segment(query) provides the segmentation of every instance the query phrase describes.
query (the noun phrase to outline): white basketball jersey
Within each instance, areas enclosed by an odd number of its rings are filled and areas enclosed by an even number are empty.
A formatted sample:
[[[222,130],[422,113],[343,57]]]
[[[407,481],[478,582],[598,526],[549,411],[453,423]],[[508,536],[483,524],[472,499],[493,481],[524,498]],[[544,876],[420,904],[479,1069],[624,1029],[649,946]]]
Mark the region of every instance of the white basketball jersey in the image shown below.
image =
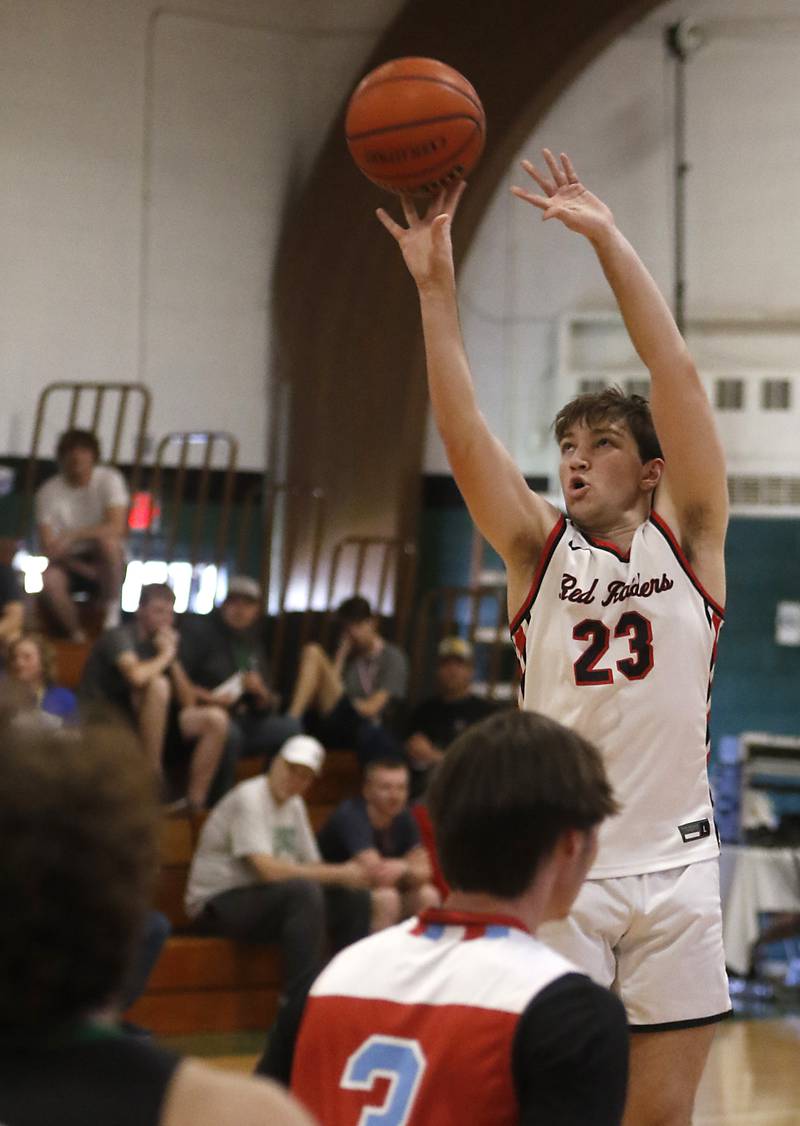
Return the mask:
[[[333,1126],[384,1122],[414,1126],[517,1126],[521,1115],[512,1074],[512,1047],[520,1016],[540,992],[563,975],[577,972],[575,966],[524,930],[518,921],[503,917],[467,915],[444,910],[429,910],[421,916],[366,938],[339,953],[314,983],[306,1006],[294,1059],[292,1089],[321,1122]],[[389,1094],[375,1083],[381,1077],[390,1081]]]
[[[521,705],[569,725],[598,746],[622,813],[605,821],[600,832],[600,848],[591,879],[646,873],[680,866],[714,856],[719,852],[707,777],[708,719],[711,681],[723,611],[703,590],[668,526],[655,512],[636,530],[629,552],[580,532],[570,520],[560,516],[547,541],[528,597],[510,627],[522,670]]]

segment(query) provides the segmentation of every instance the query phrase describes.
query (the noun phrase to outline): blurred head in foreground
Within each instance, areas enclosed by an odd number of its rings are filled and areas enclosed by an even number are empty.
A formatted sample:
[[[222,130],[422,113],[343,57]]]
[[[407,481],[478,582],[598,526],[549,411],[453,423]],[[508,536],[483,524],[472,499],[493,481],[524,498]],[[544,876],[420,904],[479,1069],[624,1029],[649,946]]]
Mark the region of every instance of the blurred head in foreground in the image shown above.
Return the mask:
[[[114,1001],[151,897],[158,856],[158,811],[153,775],[130,732],[101,725],[84,730],[54,731],[14,726],[0,704],[0,894],[4,915],[0,936],[0,1030],[46,1028],[87,1016]]]
[[[537,713],[506,710],[469,728],[452,743],[427,793],[442,870],[453,892],[475,893],[511,902],[531,892],[545,866],[554,863],[557,877],[551,881],[545,918],[558,918],[566,915],[596,855],[598,825],[618,810],[599,752],[589,741],[555,721]]]

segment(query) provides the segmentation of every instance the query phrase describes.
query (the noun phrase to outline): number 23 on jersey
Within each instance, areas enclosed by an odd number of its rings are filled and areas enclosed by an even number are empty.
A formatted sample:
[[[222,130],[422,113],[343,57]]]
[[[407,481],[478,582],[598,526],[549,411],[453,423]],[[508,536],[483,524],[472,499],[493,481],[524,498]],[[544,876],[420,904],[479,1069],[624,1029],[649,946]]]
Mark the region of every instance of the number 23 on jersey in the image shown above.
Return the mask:
[[[585,686],[613,683],[618,674],[631,681],[644,679],[654,667],[654,659],[652,629],[650,621],[637,611],[629,611],[622,614],[613,629],[613,638],[627,638],[630,654],[615,661],[607,659],[612,639],[612,629],[603,621],[596,619],[584,619],[573,628],[573,639],[588,643],[573,665],[576,685]]]

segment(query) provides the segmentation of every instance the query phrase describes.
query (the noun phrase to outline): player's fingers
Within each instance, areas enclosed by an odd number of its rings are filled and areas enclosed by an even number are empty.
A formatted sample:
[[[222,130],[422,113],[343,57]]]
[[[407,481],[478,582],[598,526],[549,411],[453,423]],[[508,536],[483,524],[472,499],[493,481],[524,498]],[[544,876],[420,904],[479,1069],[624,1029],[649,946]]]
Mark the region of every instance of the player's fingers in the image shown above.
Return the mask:
[[[523,159],[522,166],[524,169],[547,195],[554,195],[557,190],[557,186],[542,173],[529,161]]]
[[[561,161],[569,183],[571,184],[575,184],[579,182],[579,178],[568,155],[564,153],[560,153]]]
[[[451,216],[455,214],[467,185],[465,180],[461,180],[449,188],[445,195],[445,207]]]
[[[376,216],[389,233],[398,241],[405,232],[405,229],[389,216],[387,212],[382,208],[376,209]]]
[[[567,182],[567,177],[565,172],[560,166],[556,160],[551,150],[544,148],[542,152],[554,181],[559,187],[564,186]]]
[[[536,207],[544,210],[550,207],[551,202],[550,198],[536,194],[527,192],[523,189],[516,186],[512,186],[511,191],[515,196],[531,204]]]
[[[425,217],[432,220],[440,214],[446,209],[446,194],[444,188],[440,188],[427,207]]]
[[[419,221],[419,216],[414,202],[411,196],[405,193],[401,193],[400,198],[404,216],[410,228]]]

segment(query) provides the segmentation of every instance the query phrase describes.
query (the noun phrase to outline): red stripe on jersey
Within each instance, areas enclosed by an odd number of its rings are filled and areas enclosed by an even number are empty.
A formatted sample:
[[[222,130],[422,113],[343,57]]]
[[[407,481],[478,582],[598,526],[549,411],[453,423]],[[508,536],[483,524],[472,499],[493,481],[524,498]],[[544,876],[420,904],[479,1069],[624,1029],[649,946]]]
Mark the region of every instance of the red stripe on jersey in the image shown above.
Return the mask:
[[[630,562],[630,549],[623,551],[618,545],[611,541],[592,536],[581,529],[582,536],[593,546],[608,551],[621,561],[626,562]]]
[[[444,907],[427,909],[420,914],[420,925],[423,929],[427,925],[450,926],[460,926],[471,930],[478,929],[482,932],[486,931],[487,927],[510,927],[530,934],[529,928],[517,917],[509,915],[484,913],[478,913],[453,910]]]
[[[292,1090],[324,1126],[354,1126],[367,1108],[375,1108],[376,1118],[390,1096],[391,1075],[376,1070],[365,1089],[341,1086],[347,1067],[371,1037],[385,1037],[413,1043],[426,1064],[403,1123],[410,1126],[518,1126],[519,1108],[513,1085],[510,1053],[519,1015],[463,1005],[406,1005],[388,1000],[311,995],[307,1004],[294,1058]]]
[[[664,520],[656,511],[650,513],[650,520],[665,536],[682,567],[692,583],[712,610],[722,619],[724,619],[725,609],[709,595],[697,577],[689,561],[671,529]]]
[[[512,639],[520,624],[532,606],[551,556],[556,544],[566,527],[566,519],[564,515],[560,514],[545,543],[527,596],[521,608],[511,621],[510,630]]]

